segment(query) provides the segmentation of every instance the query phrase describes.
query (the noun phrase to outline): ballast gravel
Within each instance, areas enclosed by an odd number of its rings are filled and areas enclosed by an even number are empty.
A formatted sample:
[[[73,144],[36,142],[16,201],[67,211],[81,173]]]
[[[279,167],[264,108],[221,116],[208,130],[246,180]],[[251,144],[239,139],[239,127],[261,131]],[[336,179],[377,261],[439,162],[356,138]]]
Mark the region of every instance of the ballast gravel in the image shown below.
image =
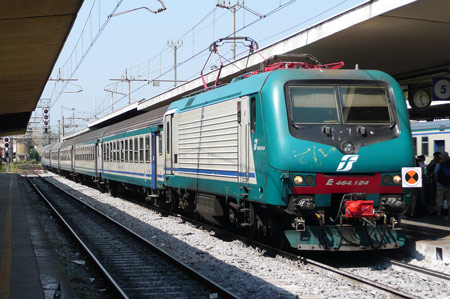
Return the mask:
[[[267,257],[261,250],[250,247],[237,240],[228,242],[214,237],[214,233],[198,228],[175,217],[165,217],[151,210],[131,202],[102,193],[95,189],[85,186],[51,173],[45,173],[47,177],[56,184],[85,202],[96,208],[171,254],[176,256],[184,262],[241,298],[391,298],[386,293],[361,285],[351,283],[332,273],[313,270],[299,263],[280,257]],[[427,294],[422,298],[443,298],[437,296],[440,288],[426,292],[420,292],[421,296]],[[450,266],[441,262],[438,267],[440,272],[444,268],[449,272]],[[424,261],[414,260],[413,263],[425,267],[429,264]],[[407,281],[408,276],[404,275],[403,284],[412,285],[415,281]],[[369,276],[373,278],[377,276],[377,272],[372,269]],[[380,274],[380,281],[383,281],[382,274]]]

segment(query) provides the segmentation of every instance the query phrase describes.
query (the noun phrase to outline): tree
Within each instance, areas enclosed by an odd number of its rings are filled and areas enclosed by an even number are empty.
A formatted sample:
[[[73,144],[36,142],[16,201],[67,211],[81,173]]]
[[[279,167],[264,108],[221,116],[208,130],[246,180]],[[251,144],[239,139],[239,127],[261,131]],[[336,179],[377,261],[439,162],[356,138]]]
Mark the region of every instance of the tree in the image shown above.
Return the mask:
[[[31,149],[29,154],[30,158],[30,160],[35,160],[36,162],[40,162],[40,156],[37,150],[35,149]]]

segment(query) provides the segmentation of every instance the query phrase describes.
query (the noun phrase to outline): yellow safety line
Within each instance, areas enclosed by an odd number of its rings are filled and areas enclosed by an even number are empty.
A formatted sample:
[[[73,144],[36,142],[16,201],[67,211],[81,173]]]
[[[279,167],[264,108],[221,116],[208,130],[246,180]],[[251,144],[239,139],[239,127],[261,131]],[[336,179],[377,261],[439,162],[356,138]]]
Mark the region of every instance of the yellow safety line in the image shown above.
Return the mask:
[[[5,218],[5,229],[3,241],[3,251],[1,263],[0,274],[0,298],[9,298],[10,288],[10,281],[11,259],[11,229],[12,195],[13,176],[9,176],[11,177],[10,184],[7,210]]]

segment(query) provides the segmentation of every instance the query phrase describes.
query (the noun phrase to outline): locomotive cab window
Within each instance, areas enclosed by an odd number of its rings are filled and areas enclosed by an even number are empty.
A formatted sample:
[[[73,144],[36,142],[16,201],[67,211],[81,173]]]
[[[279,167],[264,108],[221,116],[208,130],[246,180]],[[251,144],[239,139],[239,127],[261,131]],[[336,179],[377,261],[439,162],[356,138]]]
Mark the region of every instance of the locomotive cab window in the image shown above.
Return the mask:
[[[345,123],[390,123],[391,121],[389,106],[389,100],[387,91],[384,87],[370,86],[343,86],[339,88],[343,106],[343,117]]]
[[[294,123],[310,124],[317,123],[339,123],[339,117],[335,91],[334,86],[293,86],[288,89],[291,102],[291,118]]]
[[[341,84],[336,83],[298,84],[288,85],[286,89],[287,101],[288,109],[292,123],[299,124],[391,124],[393,121],[389,96],[388,88],[382,84],[377,82],[348,84],[348,81]]]

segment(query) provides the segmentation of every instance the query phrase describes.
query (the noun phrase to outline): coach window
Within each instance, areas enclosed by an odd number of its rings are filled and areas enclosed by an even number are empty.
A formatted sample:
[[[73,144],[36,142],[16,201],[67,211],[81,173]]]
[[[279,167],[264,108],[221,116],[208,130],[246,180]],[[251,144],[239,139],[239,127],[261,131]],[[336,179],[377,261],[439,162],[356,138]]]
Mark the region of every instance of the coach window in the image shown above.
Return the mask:
[[[120,162],[120,142],[118,141],[114,142],[116,143],[116,162]]]
[[[145,138],[145,158],[147,162],[150,162],[150,138],[151,137],[147,136]]]
[[[428,148],[428,137],[424,137],[423,135],[422,140],[422,153],[420,154],[427,156],[428,156],[429,153]]]
[[[134,138],[134,162],[137,163],[139,162],[138,157],[139,159],[138,154],[139,149],[138,146],[138,138]]]
[[[116,141],[116,149],[117,155],[116,153],[117,162],[120,162],[120,142],[118,141]]]
[[[129,157],[130,163],[133,163],[133,139],[129,139]]]
[[[124,142],[125,147],[124,151],[125,157],[125,162],[128,162],[128,139],[125,139]]]
[[[112,151],[113,153],[113,162],[116,162],[116,142],[114,142],[112,143],[113,147]]]
[[[123,140],[119,143],[121,143],[121,160],[123,163],[124,159],[124,142]]]
[[[255,97],[251,97],[250,104],[250,120],[251,132],[253,135],[256,131],[256,99]]]
[[[140,148],[139,155],[139,159],[142,164],[144,161],[144,138],[142,137],[140,137],[139,142]]]

